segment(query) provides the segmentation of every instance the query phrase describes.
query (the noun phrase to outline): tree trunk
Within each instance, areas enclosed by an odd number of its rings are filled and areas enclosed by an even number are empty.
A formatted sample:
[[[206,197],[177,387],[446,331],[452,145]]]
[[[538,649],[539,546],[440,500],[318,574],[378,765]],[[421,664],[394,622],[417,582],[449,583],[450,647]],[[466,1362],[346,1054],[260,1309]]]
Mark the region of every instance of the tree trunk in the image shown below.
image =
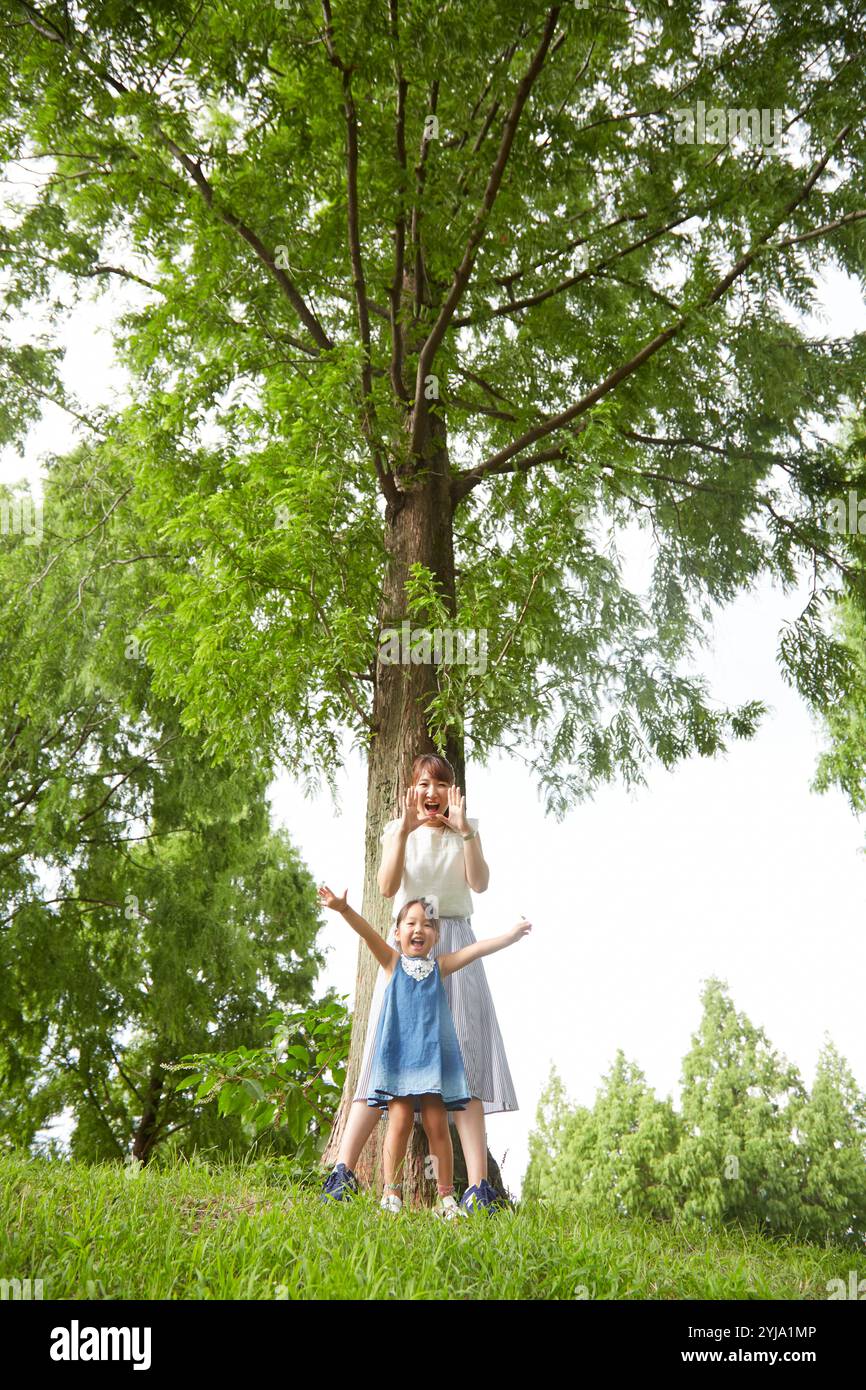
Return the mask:
[[[153,1070],[149,1079],[142,1115],[133,1139],[132,1156],[143,1164],[147,1163],[155,1145],[157,1137],[159,1107],[164,1081],[164,1075],[158,1064]]]
[[[428,731],[424,706],[438,686],[434,664],[377,664],[373,705],[373,734],[368,764],[364,886],[362,914],[385,937],[391,927],[391,900],[382,897],[377,881],[384,824],[397,815],[410,780],[413,760],[422,752],[436,753]],[[407,617],[405,587],[411,563],[423,563],[435,575],[442,598],[452,616],[455,611],[452,505],[450,498],[450,472],[444,423],[440,417],[430,417],[428,464],[401,496],[402,505],[386,518],[385,545],[389,556],[379,609],[379,630],[399,627]],[[378,963],[364,943],[359,943],[354,1014],[346,1080],[336,1120],[322,1162],[328,1167],[335,1161],[357,1084]],[[436,1184],[425,1178],[426,1137],[420,1125],[414,1125],[404,1176],[404,1201],[413,1206],[431,1206],[436,1198]],[[379,1185],[382,1174],[383,1118],[367,1143],[355,1170],[360,1181]],[[450,741],[445,752],[463,786],[464,758],[462,739]],[[458,1135],[452,1125],[455,1154],[455,1186],[466,1186],[466,1170]],[[498,1169],[491,1159],[491,1178],[500,1186]],[[423,625],[421,616],[412,622]]]

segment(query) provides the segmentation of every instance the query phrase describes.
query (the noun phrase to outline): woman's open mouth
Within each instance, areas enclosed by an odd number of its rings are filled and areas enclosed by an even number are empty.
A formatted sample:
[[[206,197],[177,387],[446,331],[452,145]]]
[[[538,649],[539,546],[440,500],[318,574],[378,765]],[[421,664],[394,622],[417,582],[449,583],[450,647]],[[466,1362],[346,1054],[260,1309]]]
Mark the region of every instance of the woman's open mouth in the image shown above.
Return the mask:
[[[424,801],[424,810],[426,814],[431,815],[438,814],[440,810],[440,805],[438,801],[434,802],[428,801]]]

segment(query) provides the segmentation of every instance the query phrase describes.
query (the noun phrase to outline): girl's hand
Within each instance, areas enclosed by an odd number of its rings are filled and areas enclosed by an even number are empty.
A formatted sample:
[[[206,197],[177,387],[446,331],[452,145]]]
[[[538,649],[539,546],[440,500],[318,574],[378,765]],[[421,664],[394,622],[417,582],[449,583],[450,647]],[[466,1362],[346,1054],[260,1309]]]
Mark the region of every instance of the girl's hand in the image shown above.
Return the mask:
[[[512,945],[530,932],[532,929],[532,924],[528,921],[524,919],[514,926],[507,934],[510,939]]]
[[[465,813],[465,796],[461,795],[460,787],[453,785],[448,788],[448,816],[440,815],[437,819],[440,824],[461,834],[467,833],[470,829]]]
[[[318,889],[318,895],[320,900],[325,907],[342,914],[346,912],[348,906],[347,899],[347,889],[345,889],[342,898],[338,897],[325,885],[321,885]]]

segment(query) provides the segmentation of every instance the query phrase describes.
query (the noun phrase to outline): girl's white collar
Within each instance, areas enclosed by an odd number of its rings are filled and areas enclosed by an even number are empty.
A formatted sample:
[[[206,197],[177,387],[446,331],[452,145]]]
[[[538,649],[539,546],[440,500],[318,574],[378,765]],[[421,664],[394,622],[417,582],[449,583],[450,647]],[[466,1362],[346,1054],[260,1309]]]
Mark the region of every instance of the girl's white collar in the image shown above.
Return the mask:
[[[400,958],[401,965],[405,973],[416,980],[423,980],[431,973],[435,965],[435,961],[431,957],[422,958],[414,957],[410,958],[401,953]]]

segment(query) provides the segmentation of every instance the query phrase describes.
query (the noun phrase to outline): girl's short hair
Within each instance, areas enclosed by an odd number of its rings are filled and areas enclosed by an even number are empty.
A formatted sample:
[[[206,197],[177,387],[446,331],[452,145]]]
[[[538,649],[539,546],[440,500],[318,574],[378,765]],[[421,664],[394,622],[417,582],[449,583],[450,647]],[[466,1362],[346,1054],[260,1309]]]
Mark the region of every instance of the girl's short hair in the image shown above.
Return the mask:
[[[427,771],[436,779],[447,782],[453,785],[456,780],[454,769],[447,759],[439,755],[420,755],[413,762],[411,780],[413,785],[418,781],[422,772]]]
[[[439,931],[439,920],[435,913],[435,905],[425,898],[408,899],[399,909],[395,923],[395,930],[401,925],[411,907],[417,904],[421,905],[424,910],[429,924]]]

